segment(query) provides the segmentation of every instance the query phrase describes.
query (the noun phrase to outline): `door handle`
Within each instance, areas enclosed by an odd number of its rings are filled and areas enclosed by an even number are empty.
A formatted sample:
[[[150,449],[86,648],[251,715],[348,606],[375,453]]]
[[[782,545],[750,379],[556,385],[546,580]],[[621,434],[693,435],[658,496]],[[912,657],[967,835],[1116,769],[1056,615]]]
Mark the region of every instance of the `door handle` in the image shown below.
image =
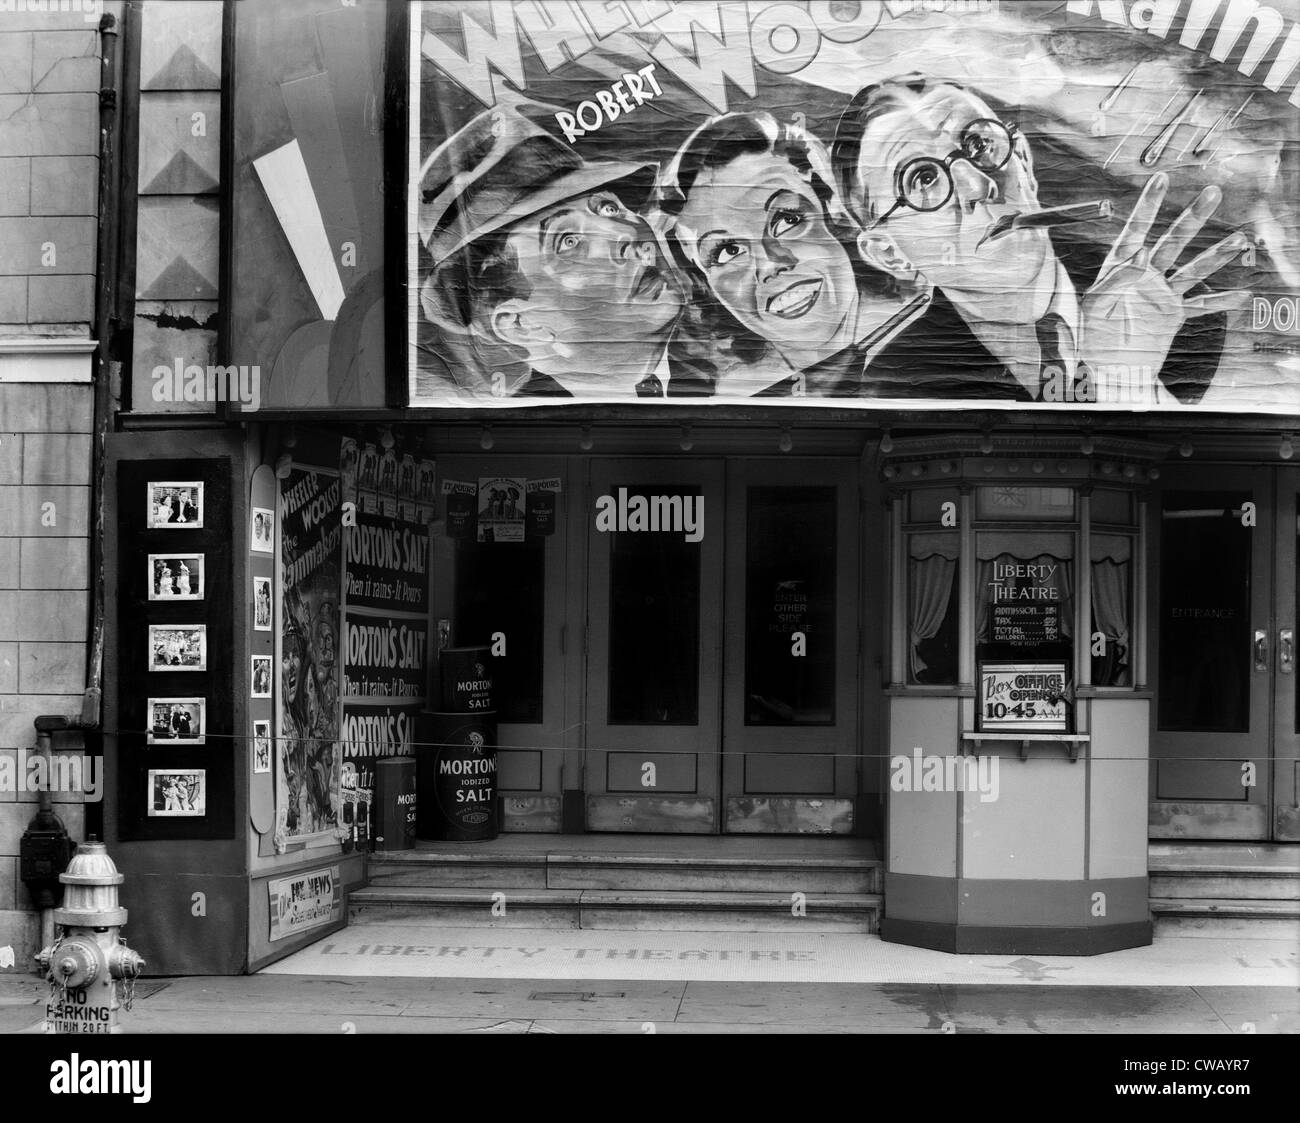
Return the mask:
[[[1268,671],[1267,654],[1267,631],[1257,629],[1254,633],[1253,646],[1253,658],[1255,671],[1260,672]]]
[[[1278,673],[1289,674],[1294,673],[1294,629],[1289,628],[1279,630]]]

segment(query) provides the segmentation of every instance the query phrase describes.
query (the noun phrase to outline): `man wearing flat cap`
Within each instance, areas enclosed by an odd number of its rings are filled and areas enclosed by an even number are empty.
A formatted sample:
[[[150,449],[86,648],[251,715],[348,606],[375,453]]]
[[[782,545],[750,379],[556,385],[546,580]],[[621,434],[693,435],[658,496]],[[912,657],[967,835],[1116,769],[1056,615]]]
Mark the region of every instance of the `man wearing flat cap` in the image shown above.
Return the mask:
[[[587,162],[545,126],[554,127],[553,108],[519,98],[478,115],[426,159],[419,180],[418,232],[431,266],[420,292],[422,312],[448,339],[470,339],[489,377],[501,364],[499,356],[526,361],[530,374],[488,387],[495,394],[616,398],[663,395],[667,379],[666,349],[684,304],[682,288],[650,227],[636,212],[650,196],[657,167],[654,163]]]

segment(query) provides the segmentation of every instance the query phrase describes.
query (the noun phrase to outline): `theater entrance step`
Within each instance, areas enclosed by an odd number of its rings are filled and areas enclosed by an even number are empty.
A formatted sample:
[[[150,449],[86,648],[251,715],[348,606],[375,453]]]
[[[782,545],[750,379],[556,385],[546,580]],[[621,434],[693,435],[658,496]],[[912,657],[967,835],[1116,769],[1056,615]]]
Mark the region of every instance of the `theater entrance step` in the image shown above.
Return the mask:
[[[484,844],[423,843],[414,851],[378,852],[369,859],[369,886],[350,895],[352,923],[405,921],[441,924],[629,930],[877,932],[881,910],[881,864],[869,840],[636,836],[524,836],[513,834]]]
[[[1150,901],[1156,936],[1194,936],[1300,940],[1300,844],[1276,844],[1241,842],[1153,843],[1149,851]]]

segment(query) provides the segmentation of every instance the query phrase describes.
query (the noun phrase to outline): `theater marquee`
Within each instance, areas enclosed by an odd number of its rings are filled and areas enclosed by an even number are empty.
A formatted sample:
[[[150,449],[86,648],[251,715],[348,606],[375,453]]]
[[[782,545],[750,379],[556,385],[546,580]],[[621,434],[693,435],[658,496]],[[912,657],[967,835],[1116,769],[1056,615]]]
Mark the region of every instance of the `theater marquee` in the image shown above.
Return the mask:
[[[411,405],[479,407],[629,401],[963,407],[1300,413],[1300,32],[1297,3],[1209,2],[1095,3],[666,3],[654,0],[422,3],[411,6],[408,260]]]

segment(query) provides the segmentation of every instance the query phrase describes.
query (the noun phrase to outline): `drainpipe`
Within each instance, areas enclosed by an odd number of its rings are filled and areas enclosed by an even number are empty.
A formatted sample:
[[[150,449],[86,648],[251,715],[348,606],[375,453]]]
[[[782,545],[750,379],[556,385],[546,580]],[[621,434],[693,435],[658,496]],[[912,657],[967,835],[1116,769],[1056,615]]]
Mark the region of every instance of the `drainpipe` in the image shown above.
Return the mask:
[[[98,199],[97,279],[95,329],[97,339],[91,469],[90,599],[89,642],[86,680],[80,725],[92,728],[100,727],[105,633],[105,577],[104,573],[105,495],[105,444],[113,413],[115,375],[121,365],[111,359],[111,342],[117,324],[114,315],[117,296],[117,247],[120,212],[118,98],[118,19],[108,12],[100,19],[101,51],[101,80],[99,93],[100,157]]]
[[[40,913],[42,947],[50,947],[54,937],[54,911],[62,898],[62,886],[58,878],[66,869],[73,852],[73,845],[65,825],[53,809],[53,772],[52,733],[70,728],[69,719],[62,715],[43,715],[36,718],[37,748],[43,764],[45,781],[38,790],[38,810],[20,840],[20,878],[27,887]]]

